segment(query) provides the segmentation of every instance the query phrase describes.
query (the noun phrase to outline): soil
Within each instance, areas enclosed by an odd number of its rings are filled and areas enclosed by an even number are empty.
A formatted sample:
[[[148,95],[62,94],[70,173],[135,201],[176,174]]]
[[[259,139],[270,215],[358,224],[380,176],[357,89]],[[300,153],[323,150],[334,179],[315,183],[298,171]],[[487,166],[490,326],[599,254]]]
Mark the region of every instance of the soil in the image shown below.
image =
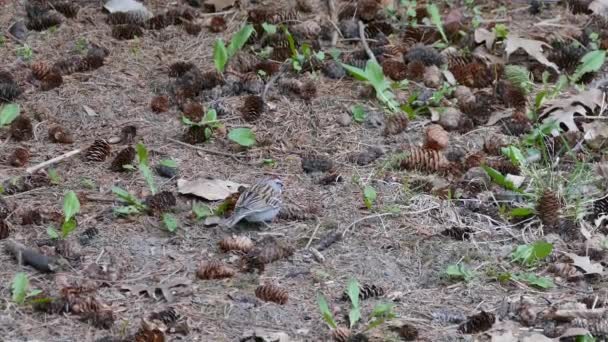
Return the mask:
[[[219,101],[228,110],[217,117],[227,131],[240,127],[253,128],[259,143],[250,148],[240,148],[220,129],[204,144],[180,144],[185,130],[178,101],[172,96],[169,66],[178,61],[191,62],[203,72],[214,70],[213,45],[218,37],[227,42],[247,19],[247,10],[274,7],[291,8],[295,3],[242,3],[219,14],[179,2],[145,1],[145,6],[154,13],[185,7],[195,14],[193,22],[206,25],[213,16],[224,17],[228,29],[216,34],[205,27],[194,36],[178,23],[159,30],[144,30],[143,36],[129,40],[116,40],[98,1],[74,1],[82,6],[75,19],[63,18],[62,25],[39,32],[31,31],[23,42],[11,38],[7,28],[16,21],[26,20],[25,1],[0,2],[0,22],[5,38],[0,46],[0,68],[12,74],[23,92],[15,101],[32,121],[34,136],[29,140],[17,142],[6,128],[0,128],[0,181],[26,175],[25,169],[76,149],[85,149],[101,138],[116,142],[125,126],[136,126],[135,143],[111,143],[111,155],[103,162],[85,161],[81,153],[42,170],[53,182],[33,189],[2,195],[9,207],[7,241],[14,241],[63,260],[54,273],[42,273],[17,263],[9,252],[0,252],[0,339],[4,341],[65,341],[130,340],[152,313],[173,308],[189,326],[188,334],[165,331],[167,341],[241,341],[255,330],[287,333],[293,341],[331,341],[331,332],[318,310],[318,294],[324,294],[340,326],[348,326],[349,303],[341,297],[350,280],[383,288],[384,296],[362,300],[362,323],[352,330],[362,333],[377,303],[392,303],[395,318],[366,333],[372,341],[400,341],[397,327],[407,323],[417,328],[419,341],[481,341],[483,334],[463,334],[458,328],[465,318],[484,311],[497,315],[496,326],[508,321],[525,331],[542,331],[542,318],[530,327],[502,311],[506,302],[526,301],[540,307],[576,302],[602,288],[602,277],[584,277],[572,283],[547,272],[547,267],[564,251],[581,254],[582,239],[570,240],[544,229],[536,216],[520,222],[510,221],[501,210],[523,205],[519,196],[485,180],[488,189],[471,196],[462,195],[462,174],[405,170],[393,167],[395,160],[407,146],[422,146],[431,115],[419,114],[402,133],[383,135],[387,112],[375,97],[365,97],[364,84],[349,77],[331,79],[319,70],[299,73],[289,71],[280,77],[314,81],[316,96],[308,101],[281,86],[280,80],[266,81],[265,111],[257,121],[244,122],[239,110],[248,92],[221,94],[212,99],[202,94],[192,99],[210,109]],[[279,218],[266,225],[239,225],[233,230],[194,219],[191,206],[203,204],[216,208],[220,203],[177,194],[177,178],[190,180],[209,177],[250,185],[267,177],[280,177],[284,184],[283,199],[288,205],[304,208],[306,219]],[[118,186],[143,199],[152,194],[140,172],[111,172],[111,160],[124,148],[139,142],[147,147],[153,168],[166,158],[177,162],[179,175],[168,179],[153,173],[158,189],[177,195],[177,205],[171,210],[180,222],[177,231],[169,233],[158,216],[145,213],[119,217],[112,211],[122,205],[111,190]],[[583,27],[588,15],[572,15],[565,5],[552,4],[537,15],[529,14],[527,2],[477,2],[485,26],[504,23],[512,33],[533,39]],[[27,273],[30,289],[42,289],[44,296],[57,297],[63,288],[93,286],[95,299],[111,308],[115,322],[105,330],[73,312],[60,314],[36,312],[30,304],[18,305],[12,300],[11,282],[17,272]],[[233,277],[219,280],[199,280],[195,274],[200,262],[218,259],[239,270],[241,255],[221,252],[217,242],[233,234],[249,236],[257,245],[270,238],[296,247],[293,255],[266,265],[264,272],[238,272]],[[81,56],[95,44],[110,52],[100,68],[66,75],[61,86],[44,92],[31,74],[31,64],[42,61],[50,65],[71,56]],[[504,123],[450,131],[446,153],[454,161],[481,150],[487,138],[518,142],[517,137],[505,134]],[[63,253],[49,237],[48,227],[61,224],[64,193],[75,190],[81,201],[77,230],[68,236],[69,253]],[[510,261],[514,247],[543,238],[553,243],[555,250],[550,258],[530,270]],[[520,281],[497,282],[498,274],[529,272],[551,278],[556,286],[543,290]],[[289,301],[283,305],[256,299],[255,288],[270,282],[288,290]],[[449,278],[445,269],[454,264],[466,264],[475,274],[468,282]],[[313,157],[330,159],[332,167],[324,172],[303,172],[303,160]],[[73,135],[73,144],[50,143],[47,131],[58,124]],[[11,166],[8,158],[18,146],[27,148],[31,156],[23,167]],[[324,1],[311,0],[314,11],[303,16],[325,23],[328,11]],[[154,287],[181,279],[172,289],[172,302],[159,291],[133,291],[136,286]],[[156,95],[169,95],[169,110],[158,114],[149,105]],[[346,54],[361,50],[361,44],[339,37],[337,48]],[[362,104],[368,115],[362,124],[351,120],[350,107]],[[394,90],[400,101],[425,85],[412,81],[403,89]],[[364,203],[364,186],[373,186],[378,197],[368,209]],[[325,248],[318,247],[322,239],[336,232],[343,238]],[[444,231],[456,228],[468,230],[467,238],[457,240]],[[462,2],[452,1],[451,7],[440,5],[444,15],[456,7],[472,15]],[[326,184],[320,180],[331,174],[339,174],[339,181]],[[83,232],[94,228],[99,233],[84,242]],[[31,48],[31,60],[23,57],[23,46]],[[357,158],[357,153],[371,154],[376,157]],[[321,248],[321,258],[308,248]],[[23,222],[39,213],[42,219]],[[322,46],[328,52],[330,42],[324,39]],[[444,106],[455,100],[451,97],[442,100]],[[594,173],[589,182],[601,177]]]

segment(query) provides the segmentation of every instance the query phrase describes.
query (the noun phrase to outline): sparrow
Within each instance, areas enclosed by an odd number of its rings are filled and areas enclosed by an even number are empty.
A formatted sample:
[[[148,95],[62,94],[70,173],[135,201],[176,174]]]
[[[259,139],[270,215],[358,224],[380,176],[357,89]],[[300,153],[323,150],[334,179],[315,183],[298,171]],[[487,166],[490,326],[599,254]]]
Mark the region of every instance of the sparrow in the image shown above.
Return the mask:
[[[223,225],[229,228],[234,226],[239,222],[244,219],[249,222],[255,223],[272,221],[278,214],[282,206],[281,193],[282,193],[283,183],[280,179],[272,178],[268,178],[260,181],[242,193],[237,200],[233,214],[224,221]]]

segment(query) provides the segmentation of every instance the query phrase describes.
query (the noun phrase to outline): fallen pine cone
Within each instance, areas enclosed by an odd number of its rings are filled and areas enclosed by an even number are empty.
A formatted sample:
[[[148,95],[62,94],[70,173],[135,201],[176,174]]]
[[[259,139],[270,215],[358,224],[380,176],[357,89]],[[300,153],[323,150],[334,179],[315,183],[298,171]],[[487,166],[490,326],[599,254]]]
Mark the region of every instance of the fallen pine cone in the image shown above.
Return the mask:
[[[491,328],[495,321],[495,317],[494,314],[481,311],[480,313],[472,316],[468,317],[466,322],[462,323],[457,329],[462,333],[467,334],[474,334],[488,330]]]
[[[437,172],[442,170],[449,165],[449,163],[443,154],[439,151],[426,148],[411,147],[404,152],[408,155],[401,161],[401,168],[409,170],[416,170],[430,172]]]
[[[384,131],[384,136],[392,135],[396,135],[404,132],[408,125],[409,121],[405,114],[394,114],[387,117],[386,124]]]
[[[272,284],[266,284],[258,287],[255,291],[255,295],[260,299],[267,302],[273,302],[282,305],[286,304],[288,301],[288,291],[276,285]]]
[[[253,249],[254,247],[253,241],[248,237],[244,236],[238,236],[232,235],[234,236],[229,236],[222,239],[218,244],[220,248],[223,252],[236,251],[247,253]]]
[[[120,142],[124,144],[129,144],[133,143],[134,140],[137,135],[137,130],[136,126],[131,125],[127,125],[121,129],[121,137]]]
[[[327,172],[333,169],[334,165],[332,161],[326,157],[321,155],[307,155],[302,157],[301,162],[302,168],[306,173],[319,172]]]
[[[560,201],[556,193],[549,189],[545,189],[539,198],[537,202],[536,210],[538,216],[543,224],[544,225],[549,228],[556,228],[559,222],[560,212],[561,206]]]
[[[21,147],[17,147],[14,151],[9,158],[9,164],[15,167],[23,167],[28,162],[30,157],[30,153],[28,149]]]
[[[111,164],[110,169],[115,172],[123,172],[128,170],[124,166],[132,165],[136,155],[136,152],[134,148],[129,146],[119,152],[114,159]]]
[[[63,127],[59,126],[54,126],[49,128],[48,133],[49,138],[53,143],[70,144],[74,142],[72,136],[69,132],[65,131]]]
[[[334,341],[339,342],[349,342],[352,335],[351,330],[345,327],[340,327],[340,326],[333,330],[332,331],[331,335]]]
[[[298,221],[309,220],[314,218],[318,208],[312,207],[303,207],[292,204],[288,204],[284,203],[279,212],[278,217],[279,219],[291,221]]]
[[[152,100],[150,106],[153,112],[158,113],[162,113],[168,111],[169,107],[169,99],[167,96],[163,95],[158,95],[160,96],[155,96]]]
[[[177,202],[175,197],[172,192],[167,191],[163,191],[156,194],[147,197],[145,201],[146,205],[147,205],[149,210],[152,214],[159,215],[163,213],[176,206]]]
[[[264,102],[261,96],[254,95],[250,95],[244,98],[244,102],[240,110],[242,115],[243,119],[248,122],[252,122],[258,119],[262,114],[264,110]]]
[[[93,162],[102,162],[110,155],[111,151],[111,147],[105,139],[100,139],[102,140],[97,140],[86,150],[85,155],[85,160]]]
[[[364,284],[359,286],[359,299],[361,300],[365,300],[371,298],[380,297],[384,296],[385,292],[385,290],[381,287],[376,285],[370,284]],[[347,292],[345,291],[343,294],[342,299],[345,300],[350,300]]]
[[[387,60],[383,61],[382,64],[383,73],[395,81],[401,81],[407,78],[407,68],[406,64],[401,61],[387,59]]]
[[[235,270],[225,265],[221,261],[213,260],[211,261],[204,261],[199,264],[197,271],[197,276],[201,279],[207,280],[214,279],[221,279],[233,277],[236,272]]]
[[[208,25],[209,30],[215,33],[218,33],[226,30],[227,26],[225,19],[221,16],[216,16],[212,17]]]
[[[245,255],[241,260],[244,265],[246,271],[252,271],[256,269],[260,272],[264,272],[265,265],[291,256],[296,251],[292,246],[274,239],[268,239],[264,242],[262,242],[261,246],[255,248]]]
[[[437,124],[432,124],[426,128],[425,133],[425,148],[428,148],[440,151],[446,148],[449,142],[449,136],[448,132],[444,130],[442,126]]]
[[[33,126],[31,121],[28,116],[20,115],[11,123],[9,131],[12,138],[16,141],[25,141],[33,139]]]

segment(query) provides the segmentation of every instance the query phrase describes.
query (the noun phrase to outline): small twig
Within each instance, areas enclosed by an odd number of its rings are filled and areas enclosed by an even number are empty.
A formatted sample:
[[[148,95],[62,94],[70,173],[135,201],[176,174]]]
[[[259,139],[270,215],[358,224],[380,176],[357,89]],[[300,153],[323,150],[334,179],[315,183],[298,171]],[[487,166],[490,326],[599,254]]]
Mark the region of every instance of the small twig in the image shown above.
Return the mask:
[[[71,151],[59,156],[49,160],[28,168],[26,169],[26,173],[32,174],[33,173],[39,170],[56,163],[69,158],[77,154],[81,153],[83,149],[77,149],[72,151]]]
[[[251,165],[250,163],[246,162],[243,161],[239,159],[241,157],[234,154],[226,153],[218,151],[208,149],[189,144],[175,139],[169,138],[166,139],[170,141],[172,141],[171,142],[204,152],[211,154],[223,156],[232,158],[234,160],[239,163],[247,165]]]
[[[289,62],[284,62],[277,73],[271,77],[265,86],[262,95],[262,99],[265,104],[266,101],[266,97],[268,92],[270,88],[282,74],[286,71],[289,66]]]
[[[310,246],[313,240],[316,235],[317,232],[320,227],[320,225],[322,224],[318,223],[313,232],[308,242],[305,247],[305,249],[308,249]]]
[[[361,21],[359,20],[358,24],[359,26],[359,30],[360,40],[369,58],[374,61],[377,62],[377,60],[375,56],[371,50],[366,40],[365,35],[365,24]]]
[[[337,19],[337,13],[335,4],[335,0],[327,0],[327,4],[329,13],[330,21],[334,27],[334,31],[332,32],[331,41],[331,47],[335,47],[337,43],[338,39],[338,34],[341,33],[339,29],[336,25]]]
[[[344,237],[350,228],[363,221],[374,218],[379,218],[384,216],[397,215],[394,213],[388,212],[390,213],[384,213],[369,215],[356,220],[347,226],[344,230],[342,234],[343,238]]]

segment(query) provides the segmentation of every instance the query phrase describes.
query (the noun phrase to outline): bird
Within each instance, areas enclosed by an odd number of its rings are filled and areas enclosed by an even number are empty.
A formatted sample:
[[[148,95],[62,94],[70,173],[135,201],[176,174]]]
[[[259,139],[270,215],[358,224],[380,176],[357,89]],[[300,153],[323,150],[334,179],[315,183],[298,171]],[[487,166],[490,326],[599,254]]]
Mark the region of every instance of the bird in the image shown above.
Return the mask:
[[[265,223],[273,220],[278,214],[282,206],[282,201],[281,197],[283,186],[283,182],[277,178],[267,178],[260,181],[242,193],[237,200],[233,214],[223,222],[224,226],[231,228],[243,219],[249,222],[256,223]]]

